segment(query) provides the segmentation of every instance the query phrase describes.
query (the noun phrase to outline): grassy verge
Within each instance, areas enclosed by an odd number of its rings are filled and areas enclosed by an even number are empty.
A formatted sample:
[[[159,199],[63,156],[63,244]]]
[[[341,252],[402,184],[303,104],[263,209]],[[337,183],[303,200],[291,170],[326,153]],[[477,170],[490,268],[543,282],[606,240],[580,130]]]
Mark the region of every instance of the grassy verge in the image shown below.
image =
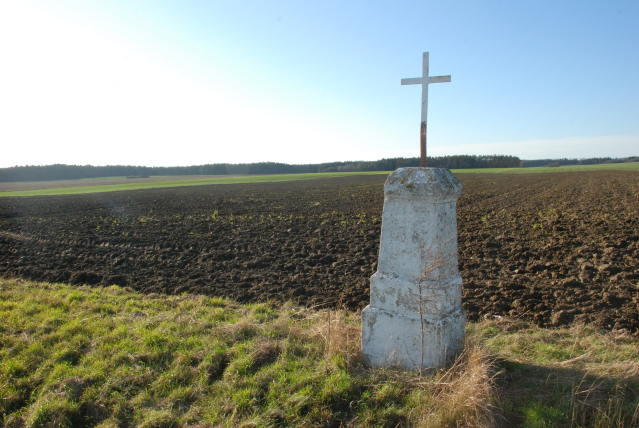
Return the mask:
[[[639,339],[622,332],[604,333],[583,325],[551,330],[540,329],[514,320],[501,320],[470,324],[468,334],[485,350],[497,358],[497,365],[501,372],[496,383],[499,391],[502,416],[516,426],[537,427],[639,427]]]
[[[241,305],[222,299],[188,295],[174,296],[142,295],[120,287],[91,288],[0,279],[0,403],[0,413],[5,427],[124,426],[156,427],[386,426],[514,426],[537,427],[564,426],[630,427],[639,424],[639,341],[626,335],[601,333],[585,327],[560,330],[543,330],[512,321],[488,321],[469,326],[467,351],[449,368],[422,376],[393,370],[369,370],[359,362],[360,329],[358,315],[338,311],[308,310],[289,305],[259,304]]]

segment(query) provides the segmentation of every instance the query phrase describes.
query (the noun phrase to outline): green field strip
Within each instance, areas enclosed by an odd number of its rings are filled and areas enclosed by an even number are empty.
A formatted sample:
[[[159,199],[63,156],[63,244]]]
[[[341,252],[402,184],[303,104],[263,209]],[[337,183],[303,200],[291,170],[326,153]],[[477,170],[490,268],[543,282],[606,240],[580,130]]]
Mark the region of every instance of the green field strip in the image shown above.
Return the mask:
[[[109,177],[100,177],[86,178],[78,179],[78,181],[88,181],[107,180],[122,179],[126,179],[129,177],[127,176],[111,176]],[[168,178],[177,177],[179,176],[171,175],[152,175],[145,178],[162,178],[166,177]]]
[[[106,180],[121,179],[125,179],[128,177],[124,176],[113,176],[111,177],[101,177],[83,178],[78,180],[81,181],[87,181]]]
[[[326,173],[292,174],[228,177],[187,180],[172,180],[148,182],[107,185],[100,185],[69,187],[4,192],[0,192],[0,197],[19,196],[41,196],[64,195],[94,193],[118,191],[176,187],[208,185],[271,182],[293,181],[326,178],[342,177],[354,175],[362,175],[389,174],[390,172],[370,171],[372,172],[348,172]]]
[[[569,165],[557,167],[537,167],[515,168],[490,168],[468,169],[452,169],[451,172],[458,174],[491,173],[506,174],[519,174],[542,173],[575,172],[585,172],[610,170],[629,171],[639,171],[639,162],[629,162],[625,163],[598,164],[594,165]]]

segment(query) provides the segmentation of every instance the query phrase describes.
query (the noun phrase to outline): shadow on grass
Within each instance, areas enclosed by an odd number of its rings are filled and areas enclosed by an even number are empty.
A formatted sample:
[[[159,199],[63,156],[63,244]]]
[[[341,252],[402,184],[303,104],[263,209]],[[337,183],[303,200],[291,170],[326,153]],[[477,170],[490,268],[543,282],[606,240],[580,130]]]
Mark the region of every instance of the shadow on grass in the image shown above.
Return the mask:
[[[543,366],[502,359],[496,363],[502,373],[496,378],[503,415],[509,426],[518,426],[530,428],[545,427],[639,427],[639,381],[637,364],[629,364],[610,368],[610,373],[606,375],[597,375],[587,371],[584,360],[567,361],[566,364],[558,363],[553,366]]]

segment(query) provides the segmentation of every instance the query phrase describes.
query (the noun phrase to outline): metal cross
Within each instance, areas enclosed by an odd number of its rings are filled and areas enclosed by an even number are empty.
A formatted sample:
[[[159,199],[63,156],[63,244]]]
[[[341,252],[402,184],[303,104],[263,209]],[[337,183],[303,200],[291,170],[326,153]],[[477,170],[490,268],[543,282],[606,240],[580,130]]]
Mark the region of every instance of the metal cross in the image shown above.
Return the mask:
[[[423,73],[422,77],[401,79],[401,85],[422,84],[422,96],[421,119],[420,144],[421,152],[421,166],[426,168],[426,129],[428,104],[428,84],[433,83],[451,82],[451,75],[441,76],[429,77],[429,52],[423,52]]]

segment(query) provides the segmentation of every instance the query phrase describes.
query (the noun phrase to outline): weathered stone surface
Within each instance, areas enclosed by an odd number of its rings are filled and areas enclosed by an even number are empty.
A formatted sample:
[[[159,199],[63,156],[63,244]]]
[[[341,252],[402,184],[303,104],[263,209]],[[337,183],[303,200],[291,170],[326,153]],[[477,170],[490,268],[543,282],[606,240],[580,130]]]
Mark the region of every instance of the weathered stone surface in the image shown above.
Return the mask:
[[[464,336],[465,316],[461,303],[462,280],[458,272],[456,202],[462,191],[462,185],[448,170],[437,168],[400,168],[389,176],[384,188],[385,196],[378,269],[371,279],[371,301],[363,312],[362,354],[364,361],[373,366],[397,365],[408,368],[441,366],[462,348]]]
[[[409,369],[441,367],[462,349],[465,332],[466,317],[463,310],[458,310],[437,321],[422,320],[418,314],[408,315],[386,311],[369,305],[363,311],[363,356],[365,363],[375,367],[390,366],[394,365]]]

